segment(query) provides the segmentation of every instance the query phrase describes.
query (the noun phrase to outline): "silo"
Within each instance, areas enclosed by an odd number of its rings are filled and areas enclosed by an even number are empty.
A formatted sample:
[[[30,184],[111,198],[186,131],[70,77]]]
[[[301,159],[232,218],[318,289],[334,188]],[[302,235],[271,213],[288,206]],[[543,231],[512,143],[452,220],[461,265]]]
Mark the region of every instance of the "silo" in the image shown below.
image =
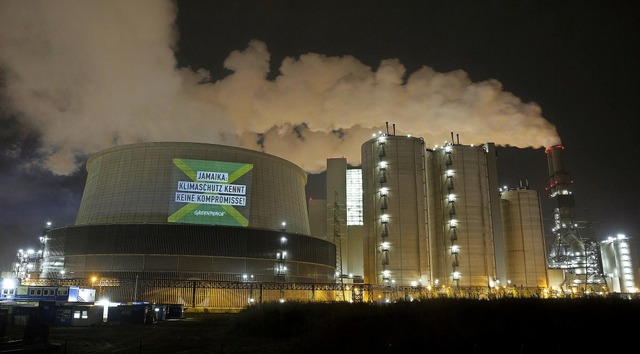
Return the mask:
[[[513,286],[535,288],[535,287],[546,288],[548,284],[546,262],[547,257],[544,240],[543,226],[539,195],[537,191],[529,189],[524,183],[520,188],[503,191],[501,195],[501,206],[505,245],[506,265],[506,277]]]
[[[425,218],[426,214],[425,187],[424,140],[412,137],[391,135],[387,133],[369,140],[362,145],[363,215],[363,231],[365,247],[364,262],[365,283],[395,285],[408,285],[428,282],[428,250]]]
[[[497,172],[495,166],[494,155],[487,152],[493,150],[493,143],[482,146],[472,146],[448,143],[443,147],[429,150],[427,156],[428,186],[428,205],[429,237],[433,284],[439,286],[484,287],[492,285],[498,278],[496,264],[493,229],[497,226],[501,229],[499,211],[495,212],[495,205],[499,205],[499,199],[495,176]],[[502,252],[501,231],[495,246]]]
[[[638,291],[637,285],[638,273],[638,262],[636,250],[636,241],[624,235],[618,235],[615,237],[608,237],[607,240],[600,242],[600,251],[602,259],[603,271],[606,280],[609,287],[609,291],[617,293],[627,293],[632,294]]]

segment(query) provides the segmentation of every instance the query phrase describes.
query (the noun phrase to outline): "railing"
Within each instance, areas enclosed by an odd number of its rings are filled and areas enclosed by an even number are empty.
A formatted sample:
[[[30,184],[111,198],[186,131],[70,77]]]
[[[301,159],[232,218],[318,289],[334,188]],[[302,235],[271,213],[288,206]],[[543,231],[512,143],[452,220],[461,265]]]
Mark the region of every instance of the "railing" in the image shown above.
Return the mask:
[[[520,298],[580,297],[591,296],[605,296],[601,293],[589,292],[556,291],[540,288],[506,287],[442,287],[436,288],[425,286],[390,286],[366,284],[314,283],[262,282],[250,282],[152,279],[102,279],[93,282],[83,279],[38,279],[29,281],[29,285],[64,285],[96,288],[96,300],[107,299],[112,302],[132,302],[139,301],[170,304],[181,304],[186,307],[202,307],[218,309],[238,309],[260,303],[289,301],[306,302],[333,302],[338,300],[349,302],[382,302],[415,301],[437,298],[494,299],[509,297]]]

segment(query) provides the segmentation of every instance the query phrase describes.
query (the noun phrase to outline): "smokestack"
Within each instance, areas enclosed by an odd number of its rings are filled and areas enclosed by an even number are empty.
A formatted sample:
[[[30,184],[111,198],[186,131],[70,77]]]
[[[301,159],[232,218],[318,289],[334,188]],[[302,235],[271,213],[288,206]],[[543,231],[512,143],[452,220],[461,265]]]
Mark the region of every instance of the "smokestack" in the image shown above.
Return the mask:
[[[458,144],[460,144],[459,139],[459,134],[456,134],[456,138],[457,140],[456,144],[460,145]]]
[[[389,126],[388,122],[385,122],[386,128],[386,134],[389,135]]]
[[[571,185],[573,182],[565,169],[563,153],[564,149],[563,145],[556,145],[547,149],[546,151],[549,168],[548,184],[547,188],[551,197],[554,202],[560,221],[568,225],[572,224],[572,209],[575,205],[574,198],[570,190]]]
[[[454,144],[455,142],[454,138],[454,134],[455,133],[451,132],[451,143]]]
[[[548,181],[550,189],[559,185],[568,185],[572,183],[568,173],[565,169],[564,157],[563,154],[564,146],[560,145],[556,145],[551,147],[546,150],[549,174]]]
[[[395,128],[395,124],[392,125],[393,130],[393,134],[395,137],[396,133]]]

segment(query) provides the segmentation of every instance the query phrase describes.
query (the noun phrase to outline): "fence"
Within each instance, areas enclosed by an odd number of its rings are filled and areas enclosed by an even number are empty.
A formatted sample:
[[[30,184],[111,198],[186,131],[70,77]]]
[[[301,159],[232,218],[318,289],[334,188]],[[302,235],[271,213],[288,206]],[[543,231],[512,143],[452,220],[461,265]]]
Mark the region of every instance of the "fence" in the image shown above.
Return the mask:
[[[30,281],[30,285],[72,285],[95,288],[97,300],[107,299],[112,302],[146,302],[172,304],[180,304],[186,307],[202,307],[218,309],[240,309],[253,304],[288,301],[309,302],[334,302],[338,301],[355,302],[385,302],[410,301],[433,298],[456,298],[489,299],[507,297],[558,297],[546,289],[514,287],[476,287],[456,288],[446,287],[434,288],[426,286],[390,286],[367,284],[266,282],[240,281],[171,280],[134,278],[136,279],[100,279],[94,282],[83,279],[41,279]]]

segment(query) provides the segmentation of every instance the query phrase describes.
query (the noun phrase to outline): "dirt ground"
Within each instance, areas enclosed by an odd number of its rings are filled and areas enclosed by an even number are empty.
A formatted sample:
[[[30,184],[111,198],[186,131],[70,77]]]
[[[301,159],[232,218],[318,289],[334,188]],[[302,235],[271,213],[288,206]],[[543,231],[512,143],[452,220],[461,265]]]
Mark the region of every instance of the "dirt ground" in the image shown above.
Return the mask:
[[[424,301],[384,304],[319,303],[273,303],[250,307],[237,313],[192,313],[185,311],[183,319],[159,321],[152,324],[103,324],[87,327],[49,327],[47,342],[35,340],[29,348],[6,339],[18,340],[23,338],[25,326],[10,325],[0,345],[0,353],[214,353],[340,354],[345,353],[419,353],[524,354],[543,353],[547,354],[590,353],[599,348],[608,353],[628,352],[628,339],[637,337],[637,321],[640,316],[640,301],[616,299],[531,299],[475,300],[453,299],[437,299]],[[33,325],[31,333],[37,334],[40,327]]]
[[[271,340],[267,338],[251,339],[237,337],[228,331],[228,323],[234,314],[202,314],[196,313],[185,315],[184,319],[161,321],[147,325],[133,325],[129,324],[115,325],[108,324],[86,327],[50,327],[47,345],[39,339],[28,346],[15,341],[23,338],[24,326],[8,326],[4,344],[0,341],[0,353],[76,353],[80,354],[103,353],[280,353],[290,351],[291,345],[284,340]]]

